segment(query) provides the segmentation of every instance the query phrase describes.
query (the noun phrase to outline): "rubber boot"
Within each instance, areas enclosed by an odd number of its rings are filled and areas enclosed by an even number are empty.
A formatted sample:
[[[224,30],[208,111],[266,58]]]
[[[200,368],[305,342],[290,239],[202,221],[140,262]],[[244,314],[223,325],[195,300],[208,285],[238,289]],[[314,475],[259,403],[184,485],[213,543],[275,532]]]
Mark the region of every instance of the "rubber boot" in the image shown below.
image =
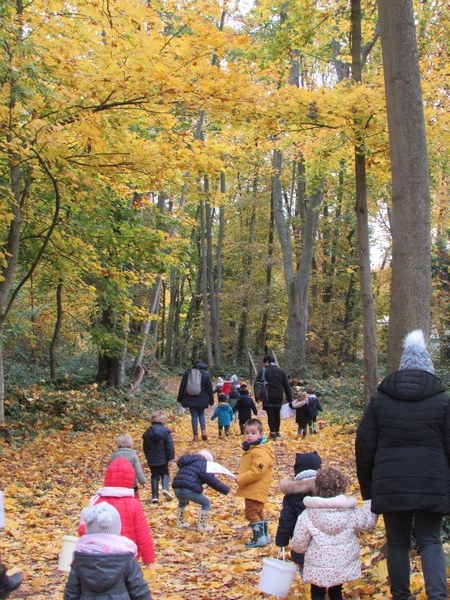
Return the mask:
[[[0,598],[3,599],[8,597],[11,592],[15,590],[21,585],[23,577],[21,573],[17,573],[11,576],[8,576],[4,565],[0,565]]]
[[[270,544],[271,541],[269,531],[269,521],[263,521],[264,529],[264,534],[266,537],[266,544]]]
[[[158,503],[159,499],[158,486],[159,488],[159,478],[152,478],[151,481],[151,490],[152,498],[151,502],[154,503]]]
[[[163,476],[162,474],[162,493],[164,496],[167,501],[173,500],[173,496],[169,490],[169,476],[168,474],[164,474]]]
[[[201,432],[201,436],[203,441],[207,441],[208,439],[206,433],[206,429],[202,429]]]
[[[208,525],[209,511],[207,511],[200,509],[198,519],[198,530],[201,531],[212,531],[214,528]]]
[[[194,434],[193,436],[193,440],[194,442],[198,442],[199,441],[199,437],[198,434]]]
[[[313,422],[313,434],[317,434],[317,423],[315,422]]]
[[[266,545],[267,541],[266,537],[264,533],[264,521],[259,522],[251,523],[251,525],[253,532],[253,538],[248,542],[244,545],[248,548],[261,547]]]
[[[177,520],[176,527],[179,528],[190,528],[189,524],[185,522],[184,518],[185,508],[179,507],[177,509]]]

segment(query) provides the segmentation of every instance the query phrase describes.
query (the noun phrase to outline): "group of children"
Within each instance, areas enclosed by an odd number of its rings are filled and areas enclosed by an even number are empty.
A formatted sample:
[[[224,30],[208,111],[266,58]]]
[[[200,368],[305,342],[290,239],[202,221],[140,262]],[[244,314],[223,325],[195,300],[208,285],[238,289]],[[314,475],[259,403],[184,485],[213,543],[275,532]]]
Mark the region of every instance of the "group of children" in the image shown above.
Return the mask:
[[[331,600],[341,599],[343,582],[359,578],[360,572],[357,532],[373,529],[377,518],[370,512],[370,501],[359,509],[356,499],[344,495],[349,483],[347,477],[333,467],[321,467],[321,460],[317,452],[296,454],[293,479],[282,479],[280,486],[284,496],[275,542],[281,548],[291,545],[291,559],[298,563],[305,582],[311,584],[311,600],[324,598],[327,591]],[[154,561],[153,541],[136,488],[137,484],[147,485],[130,435],[118,437],[116,449],[110,459],[103,488],[98,491],[81,515],[80,534],[64,596],[65,600],[81,599],[92,590],[105,590],[105,595],[117,591],[117,585],[128,592],[128,597],[137,600],[152,598],[137,561],[140,556],[145,565]],[[271,441],[264,436],[262,422],[256,418],[248,418],[244,423],[238,413],[244,440],[242,446],[243,453],[236,481],[237,487],[236,496],[244,498],[245,514],[252,531],[252,539],[245,544],[246,548],[261,547],[270,542],[265,506],[274,474],[274,453]],[[176,527],[183,528],[191,527],[185,520],[185,510],[190,501],[199,505],[197,528],[200,532],[212,531],[208,521],[211,503],[203,491],[205,485],[227,496],[232,489],[214,475],[214,454],[205,448],[197,452],[184,454],[177,461],[178,470],[172,481],[172,490],[178,501]],[[151,425],[143,435],[143,449],[151,474],[152,502],[158,502],[159,483],[166,500],[172,500],[173,496],[169,489],[169,465],[174,459],[174,445],[170,429],[165,425],[167,418],[163,411],[155,411],[151,417]],[[219,425],[228,434],[225,424],[220,425],[220,411],[216,408]],[[218,406],[225,405],[225,398]]]

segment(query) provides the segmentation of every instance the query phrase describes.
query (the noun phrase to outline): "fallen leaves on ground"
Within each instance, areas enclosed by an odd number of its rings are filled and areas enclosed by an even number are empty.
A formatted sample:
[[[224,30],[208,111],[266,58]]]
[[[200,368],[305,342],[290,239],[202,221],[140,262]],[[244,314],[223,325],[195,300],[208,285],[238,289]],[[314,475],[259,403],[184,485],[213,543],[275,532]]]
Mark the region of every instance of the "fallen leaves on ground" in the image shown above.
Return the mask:
[[[25,580],[13,597],[20,599],[32,598],[37,600],[62,598],[67,574],[57,570],[63,535],[76,535],[80,512],[103,482],[104,473],[118,434],[128,431],[132,436],[149,482],[150,473],[141,450],[141,437],[148,426],[148,414],[138,422],[123,422],[118,414],[116,428],[99,426],[96,433],[67,431],[41,434],[18,449],[7,444],[0,445],[0,475],[5,498],[6,529],[0,530],[0,551],[11,573],[21,570]],[[236,485],[230,477],[220,476],[233,490],[226,497],[206,487],[205,492],[211,500],[210,524],[214,526],[213,532],[201,533],[195,529],[199,507],[189,504],[185,519],[193,526],[188,531],[175,528],[177,502],[160,499],[159,504],[151,504],[150,489],[141,490],[140,495],[154,539],[157,561],[143,571],[154,598],[169,600],[254,600],[274,598],[257,590],[264,557],[277,557],[277,549],[273,543],[263,548],[246,549],[244,545],[251,536],[244,514],[243,499],[235,497]],[[273,442],[276,460],[275,474],[267,507],[271,536],[275,536],[282,497],[277,485],[281,477],[292,476],[296,452],[318,451],[324,464],[339,467],[351,477],[354,493],[358,494],[354,457],[354,429],[343,426],[326,427],[317,434],[297,441],[295,420],[289,419],[282,422],[282,437]],[[207,448],[215,452],[217,461],[236,474],[242,457],[241,440],[238,423],[233,423],[229,438],[218,439],[216,422],[207,422],[209,441],[193,444],[189,414],[179,417],[174,413],[167,424],[172,428],[177,458],[185,452]],[[385,559],[381,551],[385,539],[381,519],[375,532],[365,535],[361,540],[362,580],[344,585],[347,598],[380,600],[389,597]],[[422,575],[413,554],[412,590],[419,600],[424,597]],[[308,586],[303,586],[300,577],[296,576],[288,599],[304,600],[310,598]],[[259,415],[266,426],[265,412],[261,411]]]

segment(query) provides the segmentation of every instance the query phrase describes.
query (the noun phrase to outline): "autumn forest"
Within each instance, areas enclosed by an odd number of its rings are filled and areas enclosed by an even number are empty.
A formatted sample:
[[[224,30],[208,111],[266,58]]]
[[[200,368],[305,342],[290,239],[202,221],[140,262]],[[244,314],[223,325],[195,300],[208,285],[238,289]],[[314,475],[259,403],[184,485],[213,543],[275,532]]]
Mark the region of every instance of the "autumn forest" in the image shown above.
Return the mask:
[[[10,566],[26,573],[22,598],[60,598],[65,576],[55,570],[62,535],[74,532],[80,510],[101,483],[105,464],[118,432],[130,430],[140,451],[140,438],[155,407],[168,409],[179,454],[190,449],[188,420],[174,412],[177,381],[196,356],[206,360],[214,377],[235,372],[244,380],[268,349],[292,377],[318,382],[324,404],[324,431],[299,446],[290,420],[276,449],[277,476],[291,475],[293,451],[317,448],[325,460],[349,473],[356,493],[353,452],[354,422],[382,376],[397,367],[403,334],[418,326],[425,331],[437,369],[447,380],[450,336],[450,181],[449,10],[445,0],[10,0],[0,1],[0,488],[4,491],[8,527],[0,532],[0,551],[7,554]],[[157,550],[157,562],[145,575],[156,597],[177,600],[196,598],[254,598],[263,552],[257,549],[240,558],[247,533],[239,504],[213,496],[215,537],[207,540],[170,529],[175,514],[169,503],[147,511]],[[355,598],[386,598],[387,586],[380,528],[363,545],[364,579],[348,591]],[[213,444],[219,459],[235,472],[242,442],[235,430],[228,445]],[[275,524],[281,501],[275,480],[268,512]],[[419,599],[424,597],[421,576],[416,571],[412,580]],[[291,597],[308,598],[299,580]],[[226,569],[217,555],[217,545],[226,549]],[[198,568],[192,568],[194,553],[202,559]]]

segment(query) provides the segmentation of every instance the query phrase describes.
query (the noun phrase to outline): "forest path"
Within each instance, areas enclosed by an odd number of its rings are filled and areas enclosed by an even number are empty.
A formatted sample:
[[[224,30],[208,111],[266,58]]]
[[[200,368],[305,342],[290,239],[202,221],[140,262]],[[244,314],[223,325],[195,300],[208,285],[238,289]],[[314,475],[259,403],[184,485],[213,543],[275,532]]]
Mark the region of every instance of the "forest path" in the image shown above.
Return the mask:
[[[148,414],[135,422],[124,422],[118,413],[116,427],[100,426],[97,432],[62,432],[46,433],[26,443],[19,449],[6,445],[0,446],[1,459],[0,473],[5,499],[7,528],[0,531],[0,550],[11,573],[18,570],[23,572],[24,582],[14,596],[18,599],[62,599],[67,573],[57,571],[57,566],[63,535],[76,535],[80,512],[102,483],[107,461],[115,446],[116,435],[126,431],[132,435],[146,475],[150,475],[141,450],[141,437],[148,426]],[[196,529],[182,530],[175,528],[177,501],[151,504],[150,490],[141,490],[140,495],[155,543],[156,562],[144,571],[154,599],[175,600],[256,600],[269,597],[258,592],[258,584],[264,556],[277,557],[277,549],[273,543],[262,548],[246,549],[244,545],[251,536],[244,515],[243,499],[235,497],[236,485],[230,477],[220,476],[233,490],[229,496],[220,495],[209,488],[204,489],[212,503],[210,521],[215,529],[209,533],[199,533]],[[282,422],[282,437],[273,442],[276,460],[274,476],[267,508],[272,539],[275,535],[282,498],[278,488],[281,477],[292,476],[295,453],[318,450],[324,464],[337,466],[350,476],[354,490],[358,494],[353,453],[354,428],[327,426],[317,434],[297,441],[295,421],[291,418]],[[217,422],[208,421],[213,409],[207,409],[209,442],[193,443],[189,415],[178,416],[175,410],[167,424],[172,428],[177,458],[184,453],[207,448],[215,452],[216,460],[237,474],[242,454],[242,438],[237,424],[233,424],[229,438],[222,440],[217,437]],[[388,597],[384,561],[380,561],[379,549],[383,543],[383,531],[379,529],[362,539],[362,561],[365,568],[363,580],[344,586],[350,597],[380,600]],[[299,600],[307,598],[308,589],[296,576],[289,598]],[[197,522],[197,506],[190,505],[187,511],[187,521],[193,524]],[[179,379],[172,378],[166,381],[166,390],[176,394]],[[266,414],[260,410],[260,416],[266,428]],[[420,575],[416,586],[421,585]]]

